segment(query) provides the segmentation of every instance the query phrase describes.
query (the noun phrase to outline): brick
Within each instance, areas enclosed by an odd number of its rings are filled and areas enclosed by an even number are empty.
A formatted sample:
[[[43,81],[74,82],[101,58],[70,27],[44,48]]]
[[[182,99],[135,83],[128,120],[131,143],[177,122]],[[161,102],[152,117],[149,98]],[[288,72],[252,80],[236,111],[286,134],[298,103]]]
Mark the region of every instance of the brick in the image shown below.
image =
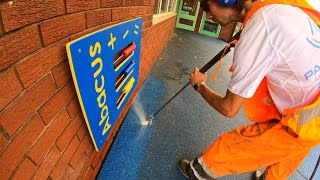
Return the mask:
[[[1,123],[3,127],[10,136],[12,136],[25,121],[29,116],[33,113],[52,95],[55,90],[56,89],[52,78],[51,75],[47,75],[47,76],[43,78],[43,79],[26,91],[12,104],[0,115],[0,123]],[[12,122],[14,119],[14,123]]]
[[[91,1],[85,0],[66,0],[67,12],[68,14],[71,13],[82,11],[86,11],[88,10],[100,8],[100,0],[89,0]]]
[[[107,138],[106,142],[103,149],[102,150],[100,155],[101,159],[104,159],[105,158],[108,151],[113,141],[113,137],[110,136],[110,138]]]
[[[91,180],[92,172],[93,174],[93,169],[90,167],[89,167],[85,175],[84,179],[87,180]]]
[[[70,37],[70,42],[82,37],[87,35],[100,29],[97,27],[93,27],[95,28],[86,29],[86,30],[75,34],[71,36]]]
[[[70,66],[69,68],[69,64],[66,60],[66,62],[61,63],[59,66],[52,71],[53,76],[57,86],[59,89],[62,86],[71,79],[72,76],[71,75]]]
[[[203,15],[203,11],[204,12],[200,7],[200,9],[198,13],[198,17],[196,23],[195,29],[194,30],[195,32],[199,32],[202,19]]]
[[[92,153],[91,153],[89,157],[87,159],[83,167],[81,168],[80,173],[80,178],[83,179],[86,175],[89,167],[90,169],[91,165],[91,164],[94,158],[95,154],[94,152]]]
[[[112,9],[112,21],[122,20],[126,18],[127,16],[127,12],[129,12],[129,8],[125,7],[120,7],[122,8],[116,8]]]
[[[27,0],[14,0],[9,2],[1,4],[1,10],[5,31],[8,32],[15,29],[46,19],[56,16],[64,14],[64,0],[35,0],[31,1]]]
[[[31,119],[22,129],[7,147],[4,151],[0,158],[1,165],[0,172],[0,173],[3,179],[8,179],[8,178],[15,169],[23,157],[25,153],[29,150],[31,146],[43,130],[44,126],[39,116],[40,115],[35,114]]]
[[[145,14],[141,14],[144,15],[150,15],[152,17],[151,20],[153,18],[154,10],[152,6],[148,6],[150,7],[146,7],[146,11]],[[174,24],[175,26],[176,17],[174,17],[174,21],[170,24]],[[165,45],[164,43],[163,45]]]
[[[128,13],[126,17],[122,19],[125,19],[138,17],[141,12],[143,12],[143,9],[145,8],[141,7],[130,7],[128,11]]]
[[[35,175],[33,179],[38,180],[40,180],[47,179],[50,174],[51,171],[57,162],[61,155],[61,153],[57,147],[56,146],[52,146],[52,147],[44,161],[39,168]]]
[[[2,133],[0,133],[0,152],[1,152],[7,143],[8,141]]]
[[[22,62],[17,64],[16,68],[19,76],[22,82],[24,87],[28,87],[39,78],[56,66],[62,62],[67,59],[67,55],[65,46],[68,41],[69,40],[65,39],[41,50],[41,51]]]
[[[12,179],[15,180],[28,179],[32,179],[33,176],[37,169],[37,167],[29,160],[31,159],[25,158],[24,160],[13,177]]]
[[[90,136],[86,136],[85,139],[86,143],[85,141],[86,145],[85,154],[88,156],[90,156],[91,153],[94,149],[94,145],[92,141]]]
[[[81,111],[81,110],[78,98],[76,97],[74,97],[74,98],[66,107],[68,113],[70,118],[73,119],[76,114]]]
[[[67,165],[67,167],[63,173],[63,177],[62,175],[61,179],[69,179],[67,180],[71,179],[72,174],[76,171],[69,165]]]
[[[152,15],[147,15],[143,17],[143,21],[152,21],[153,19],[153,15],[151,14]]]
[[[91,165],[93,169],[94,168],[95,168],[100,158],[100,154],[99,153],[95,153],[95,156],[93,160]]]
[[[97,26],[93,28],[88,29],[84,31],[71,36],[70,39],[70,41],[72,41],[79,38],[89,34],[96,31],[100,30],[104,28],[112,26],[112,25],[120,23],[122,21],[116,21],[108,23],[101,25]]]
[[[152,21],[145,21],[147,22],[143,22],[143,29],[146,29],[152,26]]]
[[[85,163],[87,158],[86,157],[84,154],[81,158],[81,159],[77,165],[77,167],[75,168],[71,167],[73,166],[67,165],[67,167],[63,173],[62,172],[62,177],[59,179],[69,179],[73,180],[73,179],[75,180],[82,179],[84,178],[80,178],[80,172]]]
[[[122,6],[138,6],[143,5],[143,0],[122,0]]]
[[[136,7],[130,7],[129,10],[129,14],[126,15],[124,19],[125,20],[127,20],[135,18],[142,17],[146,15],[147,8],[142,6],[138,6]]]
[[[81,172],[86,163],[88,159],[88,157],[83,154],[82,155],[80,159],[75,168],[75,172],[71,175],[70,179],[84,179],[81,176]]]
[[[100,10],[91,11],[86,13],[87,23],[87,28],[91,28],[100,25],[105,24],[111,21],[111,9],[98,9]]]
[[[73,87],[73,82],[70,82],[60,89],[51,99],[49,99],[39,110],[39,112],[43,120],[46,125],[49,124],[56,115],[71,101],[75,94],[74,85]]]
[[[146,6],[150,6],[154,7],[152,4],[152,2],[155,0],[143,0],[143,5]]]
[[[108,23],[95,27],[98,29],[96,30],[100,30],[114,25],[121,23],[121,21],[115,21],[113,22]]]
[[[70,120],[66,111],[64,109],[58,116],[54,121],[46,130],[41,136],[32,148],[28,155],[37,165],[40,165],[45,156],[48,152],[50,148],[63,131],[67,125],[70,121]]]
[[[140,14],[144,17],[147,16],[151,16],[153,18],[154,13],[154,9],[153,6],[141,6],[144,7],[144,11]]]
[[[0,71],[4,69],[18,61],[24,57],[34,52],[42,47],[40,38],[38,28],[37,26],[31,26],[18,31],[11,34],[0,39]]]
[[[85,177],[84,169],[87,169],[90,165],[88,167],[88,162],[93,160],[92,159],[91,157],[91,159],[87,157],[87,156],[83,154],[81,157],[79,162],[78,163],[76,169],[75,167],[75,172],[73,174],[70,179],[83,179],[84,175]]]
[[[111,136],[110,138],[110,134],[109,136],[104,144],[102,149],[100,151],[100,158],[103,159],[104,159],[109,149],[110,144],[111,146],[112,141]]]
[[[51,178],[54,179],[60,179],[60,177],[64,171],[67,167],[70,160],[72,156],[76,150],[80,143],[80,142],[76,136],[74,136],[71,141],[70,143],[64,152],[62,156],[55,167],[54,168],[51,174]]]
[[[80,32],[86,29],[85,13],[78,13],[76,14],[68,15],[51,19],[40,24],[40,27],[44,43],[45,46],[76,33]]]
[[[87,142],[87,138],[84,138],[81,142],[79,146],[74,154],[71,159],[69,163],[73,168],[76,168],[78,163],[79,163],[79,162],[85,151],[87,143],[86,140]]]
[[[121,6],[121,0],[101,0],[101,7],[117,7]]]
[[[141,42],[143,42],[144,38],[149,34],[150,29],[143,29],[142,32],[142,38]],[[145,47],[143,45],[142,47],[142,43],[141,46],[141,54],[143,51]],[[142,54],[141,55],[140,61],[143,61],[145,59],[142,55]],[[141,77],[140,75],[139,77]]]
[[[76,132],[80,127],[81,123],[82,123],[78,115],[77,117],[72,120],[72,121],[67,127],[58,139],[56,143],[59,149],[62,151],[65,149],[68,144],[72,139],[72,138],[76,133]]]
[[[1,111],[13,100],[22,92],[22,89],[16,76],[13,70],[11,68],[10,70],[0,75],[0,85],[1,83],[0,90],[0,111]]]
[[[77,131],[77,135],[80,140],[82,140],[85,135],[85,134],[89,134],[88,129],[87,131],[87,127],[85,123],[83,123],[79,130]],[[85,121],[82,117],[83,121],[84,122]]]
[[[91,177],[91,179],[96,179],[96,177],[98,173],[98,172],[100,169],[102,163],[103,162],[99,159],[98,163],[96,167],[93,171]]]

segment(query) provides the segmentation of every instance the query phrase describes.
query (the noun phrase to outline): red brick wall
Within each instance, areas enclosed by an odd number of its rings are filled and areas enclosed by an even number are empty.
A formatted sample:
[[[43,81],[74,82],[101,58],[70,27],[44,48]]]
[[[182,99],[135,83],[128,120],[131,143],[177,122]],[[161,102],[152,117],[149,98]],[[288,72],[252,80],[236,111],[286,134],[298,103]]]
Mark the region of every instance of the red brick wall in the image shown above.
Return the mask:
[[[203,12],[202,8],[200,8],[199,11],[197,19],[195,28],[195,32],[199,32],[201,24],[202,18],[203,18],[204,10]]]
[[[93,179],[97,174],[112,142],[133,100],[153,65],[173,33],[175,22],[175,16],[152,26],[152,19],[154,0],[32,0],[15,0],[9,1],[5,0],[0,2],[0,120],[0,179],[27,179],[31,178],[40,179]],[[104,147],[99,153],[95,151],[83,117],[81,112],[71,76],[65,48],[67,42],[99,29],[127,20],[143,16],[143,35],[141,52],[139,84],[128,104],[123,111],[111,132]]]

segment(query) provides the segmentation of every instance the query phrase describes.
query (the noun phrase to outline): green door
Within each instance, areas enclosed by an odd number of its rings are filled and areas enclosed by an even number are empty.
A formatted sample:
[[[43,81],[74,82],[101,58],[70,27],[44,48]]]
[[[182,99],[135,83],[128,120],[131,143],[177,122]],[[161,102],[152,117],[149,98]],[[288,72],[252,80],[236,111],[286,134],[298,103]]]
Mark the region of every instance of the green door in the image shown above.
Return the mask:
[[[218,38],[221,28],[220,24],[216,23],[215,22],[211,20],[207,20],[205,11],[203,14],[203,15],[199,31],[199,33],[203,34],[217,38]]]
[[[200,3],[198,3],[198,0],[179,0],[179,3],[177,15],[176,27],[179,28],[187,30],[194,31],[196,24],[197,19],[200,6]]]

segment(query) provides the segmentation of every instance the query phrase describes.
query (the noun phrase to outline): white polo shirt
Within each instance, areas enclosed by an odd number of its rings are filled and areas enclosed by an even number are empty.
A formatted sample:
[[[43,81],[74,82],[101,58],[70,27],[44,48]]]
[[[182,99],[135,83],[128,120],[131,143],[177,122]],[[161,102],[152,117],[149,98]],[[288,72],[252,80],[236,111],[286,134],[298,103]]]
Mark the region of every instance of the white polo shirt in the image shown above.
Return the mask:
[[[260,9],[251,17],[243,31],[235,48],[234,61],[233,65],[234,71],[229,85],[228,90],[240,96],[247,98],[251,98],[264,77],[267,76],[268,87],[272,98],[280,113],[285,109],[310,104],[320,92],[320,30],[313,20],[311,19],[299,8],[288,5],[269,5]]]

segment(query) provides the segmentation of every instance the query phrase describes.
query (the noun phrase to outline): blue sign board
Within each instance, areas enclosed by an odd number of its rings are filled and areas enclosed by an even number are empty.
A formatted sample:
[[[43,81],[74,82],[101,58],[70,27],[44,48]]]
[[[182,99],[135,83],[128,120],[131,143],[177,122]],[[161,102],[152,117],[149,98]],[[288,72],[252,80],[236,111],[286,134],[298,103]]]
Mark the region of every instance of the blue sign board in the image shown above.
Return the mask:
[[[96,150],[99,151],[110,133],[123,108],[129,99],[138,82],[142,28],[142,18],[139,18],[106,28],[95,32],[68,43],[66,46],[71,72],[78,97],[85,120]]]

